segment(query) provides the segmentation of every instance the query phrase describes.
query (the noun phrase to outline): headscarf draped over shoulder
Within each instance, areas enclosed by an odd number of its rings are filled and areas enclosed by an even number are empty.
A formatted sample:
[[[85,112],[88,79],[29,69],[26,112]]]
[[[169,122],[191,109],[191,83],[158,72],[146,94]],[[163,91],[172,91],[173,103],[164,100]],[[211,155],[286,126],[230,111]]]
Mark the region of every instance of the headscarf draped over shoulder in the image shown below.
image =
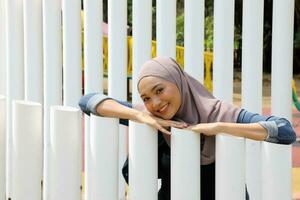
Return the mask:
[[[214,97],[201,83],[183,71],[174,59],[167,57],[157,57],[144,63],[139,73],[138,82],[137,87],[142,79],[149,76],[157,77],[173,83],[178,87],[181,97],[181,105],[173,120],[179,121],[183,121],[189,124],[207,123],[214,122],[236,122],[239,112],[240,114],[241,109],[237,107],[219,100]],[[208,137],[204,136],[201,141],[201,164],[205,165],[213,163],[215,159],[215,136]]]

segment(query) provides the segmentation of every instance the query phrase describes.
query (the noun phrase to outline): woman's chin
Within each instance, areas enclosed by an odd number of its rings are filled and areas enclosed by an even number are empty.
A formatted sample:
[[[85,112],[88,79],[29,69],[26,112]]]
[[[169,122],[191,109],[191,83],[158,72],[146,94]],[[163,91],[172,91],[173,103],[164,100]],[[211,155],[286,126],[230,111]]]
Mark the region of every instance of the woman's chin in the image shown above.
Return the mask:
[[[169,113],[167,113],[165,114],[160,116],[162,119],[167,120],[171,120],[173,117],[173,115]]]

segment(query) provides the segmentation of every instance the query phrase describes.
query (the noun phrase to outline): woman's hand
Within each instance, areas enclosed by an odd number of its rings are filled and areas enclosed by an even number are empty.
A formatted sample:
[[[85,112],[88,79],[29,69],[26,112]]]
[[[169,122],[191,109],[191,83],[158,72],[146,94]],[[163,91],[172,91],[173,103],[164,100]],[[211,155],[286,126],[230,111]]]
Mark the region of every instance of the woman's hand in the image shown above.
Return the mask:
[[[185,128],[188,126],[187,124],[183,122],[179,122],[170,120],[165,120],[151,115],[145,112],[139,112],[135,117],[135,121],[147,124],[154,128],[155,128],[163,133],[170,135],[171,135],[171,133],[167,128],[171,127],[180,128]]]
[[[198,133],[201,133],[207,136],[212,136],[218,134],[220,131],[220,123],[218,122],[214,122],[216,123],[202,123],[195,125],[189,126],[188,129]]]
[[[166,128],[172,127],[181,129],[189,127],[188,126],[188,124],[184,122],[175,121],[171,120],[167,120],[151,115],[160,125]]]

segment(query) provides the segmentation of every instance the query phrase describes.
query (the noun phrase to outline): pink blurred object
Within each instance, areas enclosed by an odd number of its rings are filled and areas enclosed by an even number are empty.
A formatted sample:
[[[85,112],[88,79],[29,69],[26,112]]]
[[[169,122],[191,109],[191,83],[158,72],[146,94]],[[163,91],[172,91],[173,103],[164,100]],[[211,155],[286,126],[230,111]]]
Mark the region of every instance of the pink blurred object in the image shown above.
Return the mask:
[[[300,200],[300,193],[294,193],[293,196],[293,200]]]
[[[103,34],[104,36],[108,36],[108,24],[104,22],[102,24],[102,28]]]

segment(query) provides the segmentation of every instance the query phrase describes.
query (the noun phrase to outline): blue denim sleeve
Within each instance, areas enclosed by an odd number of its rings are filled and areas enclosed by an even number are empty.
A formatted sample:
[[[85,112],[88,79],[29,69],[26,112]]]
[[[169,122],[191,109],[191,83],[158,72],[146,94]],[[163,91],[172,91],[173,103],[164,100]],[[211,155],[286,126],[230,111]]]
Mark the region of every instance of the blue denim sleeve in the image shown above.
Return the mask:
[[[258,123],[264,127],[267,131],[268,132],[268,136],[266,140],[268,142],[283,144],[291,144],[296,141],[296,135],[294,130],[291,124],[287,119],[274,116],[265,116],[258,114],[252,113],[243,109],[242,110],[239,115],[237,121],[237,123]]]
[[[81,109],[85,114],[90,115],[91,113],[95,115],[99,115],[96,111],[97,105],[103,101],[104,100],[109,99],[113,99],[101,93],[92,93],[82,96],[79,102],[79,105]],[[132,107],[131,103],[123,101],[115,100],[114,98],[114,100],[123,105],[128,107],[132,108]],[[120,119],[120,124],[122,124],[126,126],[128,126],[128,120],[126,119]]]

